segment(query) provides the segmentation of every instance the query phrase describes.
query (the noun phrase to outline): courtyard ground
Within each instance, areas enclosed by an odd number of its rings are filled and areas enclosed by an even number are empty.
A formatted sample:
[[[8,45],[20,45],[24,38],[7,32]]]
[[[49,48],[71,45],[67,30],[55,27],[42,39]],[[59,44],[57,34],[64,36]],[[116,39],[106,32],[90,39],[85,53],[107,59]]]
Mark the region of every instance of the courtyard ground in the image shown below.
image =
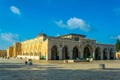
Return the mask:
[[[33,65],[25,65],[24,60],[20,59],[2,59],[1,57],[0,62],[0,80],[120,80],[120,61],[118,60],[110,61],[99,61],[87,62],[71,63],[65,63],[67,64],[61,63],[45,63],[33,62]],[[105,64],[106,68],[107,69],[101,70],[103,69],[99,69],[99,64]]]

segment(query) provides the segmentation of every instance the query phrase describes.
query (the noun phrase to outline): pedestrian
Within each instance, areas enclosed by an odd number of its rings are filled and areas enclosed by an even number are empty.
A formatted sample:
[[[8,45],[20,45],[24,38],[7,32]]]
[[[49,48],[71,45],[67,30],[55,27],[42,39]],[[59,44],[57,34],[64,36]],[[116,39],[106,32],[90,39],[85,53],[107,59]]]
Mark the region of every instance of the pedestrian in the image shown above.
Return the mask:
[[[26,66],[28,62],[26,60],[25,62]]]

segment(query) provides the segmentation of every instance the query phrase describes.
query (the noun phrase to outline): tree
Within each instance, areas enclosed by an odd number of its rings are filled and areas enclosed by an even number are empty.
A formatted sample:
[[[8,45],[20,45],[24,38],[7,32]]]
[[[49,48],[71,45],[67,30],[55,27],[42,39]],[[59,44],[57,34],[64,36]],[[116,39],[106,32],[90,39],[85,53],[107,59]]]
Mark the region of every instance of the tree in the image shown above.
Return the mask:
[[[116,51],[119,52],[120,50],[120,40],[118,39],[117,38],[116,47]]]

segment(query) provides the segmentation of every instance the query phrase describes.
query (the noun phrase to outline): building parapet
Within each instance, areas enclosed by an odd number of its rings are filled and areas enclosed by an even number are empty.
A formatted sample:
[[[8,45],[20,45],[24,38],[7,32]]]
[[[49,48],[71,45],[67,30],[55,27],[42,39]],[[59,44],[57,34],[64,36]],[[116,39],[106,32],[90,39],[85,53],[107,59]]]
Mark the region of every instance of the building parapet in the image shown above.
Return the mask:
[[[113,44],[106,44],[100,43],[96,43],[96,45],[100,45],[109,46],[116,46]]]

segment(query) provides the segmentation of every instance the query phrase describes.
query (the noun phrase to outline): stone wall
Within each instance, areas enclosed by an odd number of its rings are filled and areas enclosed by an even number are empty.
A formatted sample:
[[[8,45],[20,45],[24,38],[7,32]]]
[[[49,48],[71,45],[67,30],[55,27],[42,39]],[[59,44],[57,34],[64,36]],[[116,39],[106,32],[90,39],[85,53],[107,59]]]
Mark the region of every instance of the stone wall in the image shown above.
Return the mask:
[[[87,46],[90,51],[90,53],[89,57],[93,57],[95,59],[99,58],[99,60],[108,59],[115,59],[115,46],[113,45],[103,44],[99,44],[95,42],[97,41],[88,39],[82,39],[79,41],[75,41],[71,40],[63,39],[49,38],[48,43],[48,49],[49,53],[48,51],[49,60],[51,60],[52,57],[53,57],[56,59],[58,59],[54,57],[56,56],[57,57],[59,57],[60,60],[65,58],[63,58],[64,53],[63,50],[65,46],[66,48],[66,52],[68,55],[66,56],[69,56],[69,59],[73,59],[74,53],[73,55],[73,51],[76,47],[77,49],[77,55],[76,59],[77,57],[80,58],[84,58],[84,50]],[[56,54],[55,54],[54,55],[54,50],[53,52],[53,56],[52,56],[52,50],[53,46],[54,48],[56,47],[57,49]],[[96,48],[97,49],[99,50],[99,54],[95,52],[97,52]],[[99,55],[101,56],[98,56]]]
[[[7,51],[5,50],[0,50],[0,57],[7,57]]]

